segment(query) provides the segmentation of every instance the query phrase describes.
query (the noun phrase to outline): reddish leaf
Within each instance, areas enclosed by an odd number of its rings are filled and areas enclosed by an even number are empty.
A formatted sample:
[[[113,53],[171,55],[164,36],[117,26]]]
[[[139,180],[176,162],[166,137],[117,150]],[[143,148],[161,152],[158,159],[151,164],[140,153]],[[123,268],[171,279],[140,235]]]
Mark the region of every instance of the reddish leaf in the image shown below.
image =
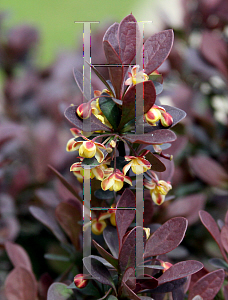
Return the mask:
[[[34,217],[51,230],[52,232],[60,242],[65,243],[66,243],[66,239],[63,233],[58,224],[54,218],[49,212],[45,211],[41,208],[33,206],[30,206],[29,209],[30,212],[33,216]]]
[[[111,252],[114,257],[117,258],[119,253],[119,246],[117,230],[112,226],[108,226],[104,229],[103,234],[103,236],[105,241]]]
[[[170,181],[171,183],[174,172],[175,167],[174,164],[174,160],[169,160],[162,157],[158,157],[165,166],[166,170],[160,173],[161,172],[157,173],[157,174],[160,180],[169,181]]]
[[[26,251],[19,245],[13,243],[9,241],[8,240],[5,244],[5,248],[8,255],[14,267],[22,267],[30,271],[32,271],[32,267],[30,259]]]
[[[138,282],[141,286],[141,290],[148,289],[153,289],[157,287],[159,283],[157,279],[149,275],[145,274],[144,275],[142,279],[141,280],[139,276],[139,280],[137,277],[137,284]]]
[[[159,158],[150,152],[145,156],[147,160],[151,163],[152,167],[150,168],[154,171],[161,172],[164,172],[166,169],[165,165],[163,164]]]
[[[173,31],[174,30],[166,30],[153,35],[153,36],[147,39],[144,45],[144,57],[145,73],[149,74],[151,73],[159,67],[168,56],[170,52],[173,45],[174,36]]]
[[[118,269],[118,260],[115,258],[110,254],[102,247],[94,240],[93,241],[94,245],[99,253],[100,253],[101,256],[113,266],[114,266],[114,268]]]
[[[224,220],[226,225],[228,225],[228,211],[227,211],[225,216],[225,220]]]
[[[197,295],[201,296],[204,300],[212,300],[218,292],[220,289],[223,283],[225,275],[224,270],[220,269],[219,269],[204,276],[195,283],[189,293],[189,295],[188,299],[191,300]]]
[[[119,265],[121,272],[123,272],[127,269],[125,268],[134,267],[135,267],[136,259],[136,247],[138,247],[142,248],[141,240],[139,241],[137,240],[136,242],[136,230],[138,230],[137,235],[141,236],[145,235],[142,227],[136,226],[138,227],[135,227],[129,232],[124,241],[119,254]]]
[[[5,282],[5,292],[7,299],[14,300],[33,300],[37,298],[37,283],[34,274],[30,271],[22,267],[17,267],[10,272]]]
[[[228,226],[226,225],[222,227],[221,234],[221,242],[223,246],[227,253],[228,253]]]
[[[115,215],[116,220],[119,243],[119,250],[121,249],[123,236],[124,236],[128,228],[131,224],[134,219],[135,215],[135,208],[136,204],[135,200],[135,196],[132,191],[128,190],[130,189],[125,189],[125,190],[122,195],[117,204],[116,217]],[[126,210],[127,209],[120,210],[121,206],[123,208],[129,208]],[[132,207],[132,210],[128,209]]]
[[[119,34],[120,55],[123,64],[130,64],[131,62],[134,58],[136,54],[136,46],[140,39],[140,33],[137,22],[133,15],[131,14],[127,16],[120,22],[119,29],[118,36]]]
[[[119,56],[119,50],[118,35],[119,24],[117,23],[113,23],[115,24],[111,25],[105,33],[104,38],[103,36],[103,41],[108,41]]]
[[[223,288],[224,299],[227,300],[228,300],[228,285],[225,285]]]
[[[156,230],[153,235],[149,238],[146,244],[145,249],[144,257],[154,256],[164,254],[169,252],[176,248],[181,242],[185,234],[185,232],[187,228],[187,220],[181,217],[177,217],[169,220]]]
[[[201,278],[207,274],[210,273],[204,268],[201,269],[201,270],[197,272],[192,275],[191,276],[191,280],[189,286],[189,290],[191,290],[193,285]]]
[[[81,232],[81,225],[78,223],[81,219],[81,212],[74,206],[68,203],[61,202],[57,207],[56,210],[56,217],[58,221],[67,234],[70,238],[73,244],[78,251],[80,248],[80,243],[79,239]]]
[[[53,280],[51,276],[47,273],[43,273],[39,279],[38,284],[38,291],[39,299],[42,300],[46,300],[47,298],[47,296],[48,290],[50,286],[53,282]]]
[[[221,165],[220,165],[214,160],[204,155],[197,155],[199,156],[191,157],[189,161],[190,165],[197,177],[198,177],[205,182],[210,185],[213,186],[223,187],[227,185],[228,181],[228,175]]]
[[[115,95],[117,99],[120,99],[121,95],[122,84],[123,78],[124,67],[121,67],[122,63],[122,62],[118,55],[112,46],[109,42],[110,41],[103,41],[103,45],[105,54],[108,64],[113,65],[118,65],[117,67],[113,66],[110,66],[109,69],[110,78],[115,91],[116,95]]]
[[[167,213],[166,218],[169,219],[173,217],[180,216],[186,217],[188,221],[189,225],[190,225],[198,221],[199,217],[198,212],[202,209],[203,209],[206,199],[206,198],[205,194],[201,194],[197,193],[198,194],[193,194],[188,196],[176,199],[174,202],[170,203],[168,207],[167,208]]]
[[[176,136],[174,132],[166,129],[159,129],[161,130],[157,130],[152,133],[147,133],[142,135],[134,134],[127,134],[123,136],[124,138],[132,143],[155,144],[153,145],[166,143],[174,141],[176,138]]]
[[[227,258],[222,244],[220,236],[220,232],[218,228],[217,224],[211,215],[205,211],[203,211],[203,210],[199,212],[199,214],[201,221],[206,228],[210,233],[218,245],[222,254],[226,261],[227,261]]]
[[[77,84],[79,88],[84,96],[88,101],[92,99],[94,96],[94,92],[90,82],[85,76],[83,79],[83,74],[76,69],[74,67],[73,71],[74,77]],[[83,94],[83,81],[86,86],[91,88],[91,92],[90,94],[90,90],[85,89]]]
[[[135,300],[141,300],[127,285],[126,283],[123,283],[123,285],[125,292],[129,295],[130,299]]]
[[[147,290],[149,291],[147,292],[156,293],[166,293],[171,292],[179,288],[185,284],[187,279],[186,277],[180,279],[168,282],[165,283],[160,285],[154,289]]]
[[[77,128],[80,130],[82,130],[90,132],[91,130],[95,131],[100,130],[111,131],[111,130],[92,114],[90,118],[89,117],[83,125],[83,120],[79,118],[76,114],[76,110],[78,106],[71,106],[67,108],[64,114],[67,119]]]
[[[112,277],[109,271],[105,265],[104,265],[99,261],[91,257],[85,257],[84,259],[83,257],[83,262],[86,268],[93,278],[104,284],[106,284],[112,286],[115,291],[115,285],[113,281]]]
[[[127,123],[136,117],[142,116],[142,112],[146,113],[152,107],[155,102],[156,97],[156,93],[154,85],[151,81],[146,81],[137,84],[130,87],[125,94],[123,99],[122,110],[122,117],[119,126],[120,129]],[[135,109],[136,104],[136,100],[137,102],[137,106],[141,107],[144,109],[136,111],[138,110]],[[136,89],[141,92],[139,94],[137,91],[137,100],[136,97]]]
[[[127,268],[124,273],[121,283],[121,287],[123,287],[123,284],[126,283],[129,288],[133,290],[135,289],[136,283],[135,272],[135,268],[131,267],[132,268]]]
[[[197,261],[191,260],[187,260],[189,261],[183,261],[176,264],[172,266],[161,275],[158,279],[159,285],[164,283],[186,277],[197,272],[203,268],[203,264]]]
[[[228,75],[227,63],[228,61],[227,49],[227,45],[226,43],[217,32],[207,31],[205,32],[204,32],[202,36],[201,47],[201,52],[204,57],[208,61],[213,65],[222,73],[227,77]]]

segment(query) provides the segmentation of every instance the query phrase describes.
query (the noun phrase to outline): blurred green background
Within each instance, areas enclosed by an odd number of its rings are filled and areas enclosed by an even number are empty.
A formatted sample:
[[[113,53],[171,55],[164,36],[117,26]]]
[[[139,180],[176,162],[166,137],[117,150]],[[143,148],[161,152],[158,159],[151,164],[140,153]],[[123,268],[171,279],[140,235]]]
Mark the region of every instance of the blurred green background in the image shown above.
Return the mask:
[[[7,17],[4,22],[4,26],[10,27],[10,26],[23,23],[34,25],[40,30],[41,38],[40,48],[38,54],[38,60],[42,65],[46,65],[54,59],[58,50],[75,48],[76,44],[79,40],[79,36],[82,32],[83,25],[74,23],[74,21],[100,21],[102,23],[119,21],[128,14],[132,12],[136,18],[139,17],[140,10],[147,10],[142,6],[144,1],[128,0],[117,0],[113,1],[95,0],[86,0],[82,1],[74,0],[32,0],[34,1],[24,0],[19,1],[11,0],[1,0],[0,6],[0,10],[7,12]],[[92,30],[96,30],[96,28],[99,24],[92,25]],[[149,0],[151,6],[153,0]]]

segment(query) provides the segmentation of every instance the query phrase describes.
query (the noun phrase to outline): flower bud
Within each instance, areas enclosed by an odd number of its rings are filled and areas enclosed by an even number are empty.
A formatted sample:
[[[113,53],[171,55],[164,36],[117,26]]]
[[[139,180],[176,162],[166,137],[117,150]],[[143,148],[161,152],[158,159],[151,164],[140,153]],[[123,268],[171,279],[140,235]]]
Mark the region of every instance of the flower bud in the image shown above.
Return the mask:
[[[167,127],[171,126],[173,123],[173,119],[171,115],[169,113],[165,112],[161,114],[161,122],[162,126]]]
[[[148,124],[153,126],[157,125],[155,123],[160,120],[161,116],[162,116],[160,110],[156,108],[152,107],[145,115],[146,120]]]
[[[74,278],[74,283],[77,288],[84,288],[86,287],[88,283],[88,279],[85,279],[83,274],[77,274]]]
[[[91,106],[90,103],[81,103],[83,104],[79,105],[76,111],[78,116],[83,119],[86,119],[90,117],[92,112]]]
[[[172,265],[171,263],[162,261],[161,264],[161,265],[164,269],[163,268],[163,272],[167,271]]]
[[[146,239],[149,239],[150,235],[150,228],[147,228],[143,227],[144,230],[146,234]]]
[[[94,219],[93,218],[91,228],[92,232],[96,235],[100,235],[104,232],[103,231],[107,225],[105,221],[104,220],[100,220]]]

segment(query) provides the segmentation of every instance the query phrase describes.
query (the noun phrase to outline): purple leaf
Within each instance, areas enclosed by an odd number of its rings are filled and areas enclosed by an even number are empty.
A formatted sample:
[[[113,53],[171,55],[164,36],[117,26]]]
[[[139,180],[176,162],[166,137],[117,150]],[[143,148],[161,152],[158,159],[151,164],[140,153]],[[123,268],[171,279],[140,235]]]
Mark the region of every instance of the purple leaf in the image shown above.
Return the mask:
[[[9,241],[8,240],[5,244],[5,247],[7,254],[9,257],[14,267],[22,267],[32,272],[32,267],[30,259],[26,251],[19,245],[13,243]]]
[[[142,135],[136,134],[127,134],[123,135],[124,138],[132,143],[136,143],[151,144],[153,145],[166,143],[174,141],[176,139],[176,135],[174,132],[167,129],[159,129],[161,130],[157,130],[152,133],[147,133]]]
[[[189,159],[190,165],[197,177],[198,177],[203,181],[212,186],[216,186],[222,188],[226,186],[228,181],[228,174],[225,170],[221,165],[211,158],[204,155],[199,155],[192,157]]]
[[[225,275],[224,270],[220,269],[206,275],[201,278],[194,284],[189,293],[188,299],[191,300],[197,295],[201,296],[204,300],[211,300],[213,299],[220,289],[223,283]]]
[[[30,206],[29,209],[30,212],[33,216],[35,218],[43,224],[50,229],[55,236],[60,242],[65,243],[67,242],[66,238],[59,226],[54,217],[50,213],[46,211],[41,208],[33,206]]]
[[[148,112],[148,110],[152,107],[155,102],[156,97],[156,93],[155,88],[152,82],[153,81],[146,81],[139,83],[130,87],[125,94],[123,99],[122,110],[122,117],[119,126],[120,129],[127,123],[133,119],[136,117],[134,116],[141,116],[143,112],[144,113]],[[135,110],[136,100],[137,102],[137,106],[143,107],[142,108],[142,110]],[[136,88],[139,93],[137,91],[137,100],[136,97]]]
[[[147,290],[149,291],[147,292],[156,293],[166,293],[171,292],[179,288],[184,285],[187,279],[186,278],[186,277],[180,279],[168,282],[165,283],[160,285],[154,289]]]
[[[87,89],[84,90],[84,94],[83,91],[83,74],[76,69],[74,67],[73,71],[74,77],[77,84],[82,93],[87,100],[87,101],[91,100],[94,96],[94,92],[90,82],[85,76],[84,79],[84,83],[86,87],[91,87],[91,94],[90,92],[90,88],[89,90]]]
[[[81,225],[78,223],[81,219],[81,211],[78,210],[75,206],[68,203],[61,202],[56,208],[56,217],[61,226],[65,231],[67,235],[68,235],[76,249],[79,250],[80,248],[80,242],[79,238],[81,234]]]
[[[226,225],[225,224],[222,228],[221,233],[221,242],[223,246],[227,253],[228,253],[228,226]]]
[[[191,260],[187,260],[189,261],[183,261],[176,264],[172,266],[161,275],[158,279],[159,285],[164,283],[186,277],[193,274],[197,272],[203,268],[203,264],[197,261]]]
[[[123,284],[126,283],[129,288],[133,290],[135,289],[136,283],[135,272],[135,268],[131,267],[129,268],[127,268],[124,273],[121,283],[121,287],[123,287]]]
[[[69,289],[66,284],[61,283],[57,282],[55,282],[49,287],[47,296],[47,300],[69,300],[74,299],[74,294],[72,290],[73,289]]]
[[[173,31],[174,30],[166,30],[153,35],[153,36],[147,39],[144,45],[144,56],[145,74],[149,74],[156,70],[164,61],[168,56],[170,52],[173,45],[174,36]]]
[[[119,51],[118,34],[119,24],[117,23],[115,23],[109,27],[105,34],[103,38],[103,41],[108,41],[113,48],[119,56]]]
[[[77,129],[86,131],[90,132],[91,130],[95,131],[100,130],[111,131],[110,128],[105,125],[98,119],[97,119],[92,113],[90,118],[88,118],[83,127],[83,120],[78,117],[76,113],[76,110],[78,106],[71,106],[67,108],[64,114],[65,114],[65,116]]]
[[[94,240],[93,241],[94,245],[101,256],[107,261],[115,268],[118,269],[118,260],[115,258],[110,254],[102,247]]]
[[[7,298],[7,299],[14,300],[32,300],[37,299],[37,283],[34,274],[30,271],[22,267],[17,267],[11,271],[7,277],[5,283],[5,294]]]
[[[120,55],[123,64],[130,64],[131,62],[134,58],[136,54],[136,46],[137,44],[140,40],[140,33],[138,25],[136,20],[132,14],[131,14],[127,16],[120,22],[119,29],[118,36],[119,34]]]
[[[125,268],[134,267],[135,267],[136,259],[135,250],[136,252],[135,246],[142,248],[141,241],[136,241],[136,230],[138,230],[137,235],[141,236],[144,235],[145,235],[142,227],[136,226],[138,227],[134,227],[128,234],[124,240],[119,255],[119,265],[121,272],[123,272],[127,269]]]
[[[135,200],[135,196],[131,190],[127,189],[123,192],[123,193],[117,204],[116,217],[115,215],[116,220],[119,243],[119,249],[121,248],[122,244],[122,240],[128,228],[131,224],[134,219],[135,215],[135,208],[136,204]],[[121,207],[126,208],[132,208],[132,210],[127,209],[120,210]]]
[[[228,285],[225,285],[223,288],[224,299],[227,300],[228,300]]]
[[[226,261],[227,261],[227,258],[222,244],[220,236],[220,232],[218,228],[217,224],[213,218],[208,212],[201,210],[199,213],[199,214],[201,221],[206,228],[210,233],[218,245],[222,254]]]
[[[185,295],[183,286],[182,286],[177,289],[173,291],[172,292],[172,299],[175,300],[182,300],[186,297],[184,297]]]
[[[146,244],[145,249],[144,257],[154,256],[164,254],[169,252],[176,248],[181,242],[185,234],[185,232],[187,228],[187,221],[185,218],[181,217],[177,217],[169,220],[156,230],[153,234],[148,240]]]
[[[104,229],[103,234],[103,236],[105,241],[111,252],[114,257],[117,258],[119,253],[119,245],[117,231],[113,226],[108,226]]]
[[[110,66],[109,69],[110,78],[116,94],[116,98],[119,99],[121,98],[121,93],[123,78],[124,67],[120,66],[122,65],[122,61],[121,60],[117,53],[112,46],[108,41],[103,41],[103,45],[105,54],[108,64],[113,65],[118,65],[117,67],[113,66]]]
[[[123,287],[126,293],[129,295],[130,299],[135,300],[140,300],[140,298],[128,287],[126,283],[123,283]]]
[[[91,257],[85,257],[84,259],[83,257],[83,262],[86,268],[93,278],[98,281],[102,283],[102,284],[106,284],[113,287],[114,291],[115,289],[115,285],[113,281],[112,277],[109,271],[105,265],[99,261]]]
[[[160,172],[164,172],[166,169],[165,165],[163,164],[159,158],[150,152],[148,153],[147,153],[145,157],[151,164],[152,165],[151,169],[154,171]]]

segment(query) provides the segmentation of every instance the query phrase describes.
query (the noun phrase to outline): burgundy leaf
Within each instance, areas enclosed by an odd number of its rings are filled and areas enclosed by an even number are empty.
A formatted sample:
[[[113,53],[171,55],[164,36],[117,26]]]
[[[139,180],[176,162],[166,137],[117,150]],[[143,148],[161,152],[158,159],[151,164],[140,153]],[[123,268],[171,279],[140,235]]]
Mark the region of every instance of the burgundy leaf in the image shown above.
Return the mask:
[[[81,221],[81,212],[74,206],[68,203],[61,202],[56,208],[56,217],[61,226],[65,231],[71,240],[76,249],[79,250],[80,248],[80,242],[79,238],[81,233],[81,226],[78,221]]]
[[[108,41],[119,56],[119,51],[118,34],[119,24],[117,23],[115,23],[109,27],[105,33],[104,38],[103,36],[103,41]]]
[[[120,22],[119,29],[118,36],[119,34],[120,55],[123,64],[130,64],[131,62],[134,58],[136,54],[136,46],[137,44],[140,40],[140,33],[138,25],[136,20],[132,14],[131,14],[127,16]]]
[[[55,174],[61,182],[66,189],[73,195],[82,203],[83,201],[83,199],[79,196],[77,191],[75,189],[61,174],[53,167],[49,165],[48,166]]]
[[[165,165],[163,164],[159,158],[150,152],[145,156],[147,160],[151,163],[152,167],[150,168],[154,171],[161,172],[164,172],[166,169]]]
[[[174,164],[174,160],[169,160],[162,157],[158,157],[165,166],[166,170],[162,172],[157,173],[158,172],[156,172],[158,176],[160,180],[169,181],[171,182],[174,172],[175,167]]]
[[[65,114],[65,116],[77,129],[86,131],[90,132],[91,130],[96,131],[100,130],[111,131],[110,128],[105,125],[98,119],[92,114],[90,118],[86,119],[86,121],[83,126],[83,120],[78,117],[76,113],[76,110],[78,106],[71,106],[67,108],[64,114]]]
[[[142,236],[144,236],[145,235],[142,227],[136,226],[138,227],[134,227],[128,234],[124,240],[119,255],[119,265],[121,272],[123,272],[129,267],[135,267],[136,259],[136,246],[142,248],[141,240],[139,241],[138,239],[136,242],[136,230],[138,230],[137,235]]]
[[[146,113],[152,107],[155,102],[156,97],[156,93],[154,85],[151,81],[146,81],[139,83],[130,87],[125,94],[123,99],[122,110],[122,115],[121,120],[119,126],[120,129],[127,123],[136,117],[138,117],[142,116],[142,113]],[[135,108],[136,104],[136,100],[137,102],[137,106],[142,107],[142,109],[137,111]],[[136,97],[136,88],[137,90],[137,100]]]
[[[201,47],[201,52],[204,57],[207,61],[213,65],[223,74],[227,77],[228,75],[228,70],[227,66],[228,60],[227,49],[227,45],[226,43],[217,32],[207,31],[205,32],[204,32],[202,36]]]
[[[30,206],[29,209],[30,212],[33,216],[35,218],[41,222],[43,224],[50,229],[55,236],[60,242],[65,243],[67,242],[65,236],[62,231],[55,219],[50,213],[46,211],[41,208],[33,206]]]
[[[201,221],[206,228],[210,233],[218,245],[223,256],[226,261],[228,261],[222,244],[220,236],[220,232],[218,227],[217,224],[213,218],[208,212],[201,210],[199,213],[199,214]]]
[[[123,78],[124,67],[120,66],[122,65],[122,62],[120,58],[117,53],[109,42],[110,41],[103,41],[103,45],[105,54],[108,64],[112,65],[112,66],[109,67],[109,72],[111,81],[115,91],[116,95],[115,95],[117,99],[120,99],[121,97],[121,93]],[[114,65],[118,65],[117,67],[113,66]]]
[[[177,217],[169,220],[156,230],[153,234],[148,240],[146,244],[145,249],[144,257],[154,256],[164,254],[169,252],[176,248],[181,242],[185,234],[185,232],[187,228],[187,220],[181,217]]]
[[[198,177],[205,182],[210,185],[213,186],[223,187],[227,185],[228,179],[228,174],[221,165],[211,158],[204,155],[199,155],[192,157],[189,159],[190,165],[193,171],[196,175]]]
[[[49,287],[48,291],[47,300],[69,300],[74,299],[74,294],[72,290],[67,287],[67,285],[59,282],[55,282]]]
[[[117,204],[116,217],[115,215],[116,221],[116,225],[118,234],[119,244],[119,250],[121,249],[123,236],[124,236],[128,228],[131,224],[134,219],[135,215],[135,208],[136,204],[135,200],[135,196],[132,191],[128,190],[130,189],[125,189],[125,190],[122,195]],[[120,208],[128,208],[127,210],[125,209],[121,210]],[[128,209],[132,207],[132,210]]]
[[[223,283],[225,275],[224,270],[220,269],[219,269],[208,274],[199,279],[193,286],[189,293],[188,299],[191,300],[197,295],[201,296],[204,300],[211,300],[213,299],[220,289]]]
[[[193,285],[201,278],[207,274],[209,273],[205,267],[203,268],[199,271],[197,272],[192,275],[191,276],[191,280],[189,286],[189,290],[191,290]]]
[[[225,285],[223,288],[224,299],[227,300],[228,300],[228,285]]]
[[[30,259],[27,253],[21,246],[16,244],[9,241],[8,240],[5,244],[5,248],[8,255],[14,267],[22,267],[32,272],[32,267]]]
[[[38,291],[39,299],[42,300],[46,300],[47,298],[47,296],[48,290],[50,286],[53,282],[53,280],[51,276],[47,273],[43,273],[39,279],[38,284]]]
[[[94,240],[93,241],[94,245],[101,256],[107,261],[115,268],[118,269],[118,260],[115,258],[110,254],[102,247]]]
[[[203,268],[203,264],[197,261],[191,260],[187,260],[189,261],[183,261],[176,264],[172,266],[161,275],[158,279],[159,285],[164,283],[186,277],[197,272]]]
[[[123,284],[126,283],[129,288],[133,290],[135,289],[136,283],[135,272],[135,268],[131,267],[129,268],[127,268],[124,273],[121,283],[121,287],[123,287]]]
[[[34,274],[30,271],[22,267],[17,267],[10,272],[6,279],[5,284],[5,292],[7,299],[14,300],[33,300],[37,298],[37,283]]]
[[[223,246],[227,253],[228,253],[228,226],[226,225],[225,224],[222,228],[221,233],[221,242]]]
[[[106,284],[112,286],[114,289],[115,291],[115,286],[111,275],[109,271],[105,265],[99,261],[91,257],[85,257],[84,259],[83,257],[83,262],[86,268],[93,278],[102,283],[102,284]]]
[[[187,280],[187,278],[185,277],[180,279],[168,282],[165,283],[160,285],[154,289],[147,290],[149,291],[147,292],[156,293],[166,293],[171,292],[179,288],[185,284]]]
[[[226,225],[228,225],[228,209],[225,216],[225,220],[224,220]]]
[[[153,145],[166,143],[174,141],[176,138],[176,136],[174,132],[166,129],[159,129],[161,130],[157,130],[152,133],[148,133],[140,135],[138,134],[129,134],[123,135],[124,138],[132,143],[136,143],[151,144]]]
[[[184,297],[185,295],[183,286],[182,286],[177,289],[173,291],[172,292],[172,299],[175,300],[182,300],[186,297]]]
[[[188,221],[189,225],[190,225],[198,221],[199,217],[198,212],[203,209],[206,199],[206,198],[205,194],[199,193],[195,194],[191,194],[191,195],[176,199],[174,202],[170,203],[168,207],[167,208],[167,213],[166,218],[169,219],[173,217],[180,216],[181,216],[185,217]]]
[[[128,287],[126,283],[123,283],[123,285],[125,292],[129,295],[130,299],[135,300],[140,300],[140,298]]]
[[[114,257],[117,258],[119,253],[119,246],[117,230],[112,226],[108,226],[104,229],[103,234],[103,236],[105,241],[111,252]]]
[[[144,56],[145,74],[149,74],[156,70],[164,61],[168,56],[170,52],[173,45],[174,36],[173,31],[173,30],[169,29],[171,30],[166,30],[158,33],[154,35],[147,39],[144,45]]]
[[[145,274],[144,275],[142,279],[138,278],[140,279],[137,278],[137,284],[138,282],[141,286],[141,290],[148,289],[153,289],[157,287],[159,283],[157,279],[149,275]]]
[[[94,96],[94,92],[90,82],[85,76],[83,79],[83,74],[76,69],[74,67],[73,71],[74,77],[77,84],[79,88],[84,95],[84,96],[87,100],[87,101],[91,100]],[[87,89],[84,90],[84,94],[83,91],[83,80],[86,87],[90,87],[91,89],[91,94],[90,92],[90,88],[89,90]]]

